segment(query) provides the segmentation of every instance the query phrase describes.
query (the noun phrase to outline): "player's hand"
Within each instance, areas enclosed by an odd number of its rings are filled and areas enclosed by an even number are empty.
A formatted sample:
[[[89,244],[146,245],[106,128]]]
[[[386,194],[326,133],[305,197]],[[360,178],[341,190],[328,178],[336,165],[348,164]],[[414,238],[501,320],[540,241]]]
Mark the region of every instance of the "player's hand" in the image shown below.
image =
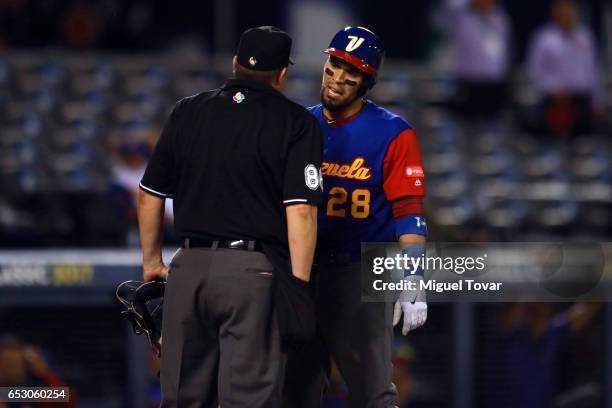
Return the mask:
[[[167,280],[167,277],[169,269],[167,266],[162,263],[158,263],[151,265],[143,265],[143,278],[144,282],[148,282],[156,280],[160,280],[164,281]]]
[[[427,311],[426,294],[424,290],[420,289],[420,285],[423,278],[419,274],[405,277],[404,280],[415,282],[415,290],[411,290],[407,289],[401,293],[399,299],[395,304],[393,322],[394,326],[398,324],[403,313],[403,319],[402,334],[405,335],[409,332],[421,326],[426,322],[427,316]]]
[[[398,324],[403,313],[404,318],[403,319],[402,334],[406,335],[411,331],[421,326],[426,322],[427,316],[427,311],[428,307],[426,302],[413,302],[415,303],[398,301],[395,305],[393,320],[393,324],[394,326]]]

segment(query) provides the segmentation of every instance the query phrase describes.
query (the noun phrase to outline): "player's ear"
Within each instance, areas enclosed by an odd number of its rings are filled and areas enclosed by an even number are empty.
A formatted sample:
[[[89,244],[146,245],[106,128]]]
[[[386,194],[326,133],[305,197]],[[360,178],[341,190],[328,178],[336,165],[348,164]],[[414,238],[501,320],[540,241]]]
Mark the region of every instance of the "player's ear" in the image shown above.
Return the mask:
[[[236,72],[237,58],[236,56],[233,56],[232,63],[232,72],[234,76]]]

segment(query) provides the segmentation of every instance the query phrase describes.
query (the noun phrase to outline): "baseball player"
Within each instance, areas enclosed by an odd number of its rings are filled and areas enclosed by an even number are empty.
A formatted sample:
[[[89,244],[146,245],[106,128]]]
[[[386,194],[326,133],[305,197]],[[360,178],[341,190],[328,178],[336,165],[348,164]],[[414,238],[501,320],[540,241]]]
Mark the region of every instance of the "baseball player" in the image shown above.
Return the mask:
[[[422,205],[425,183],[422,161],[416,133],[404,119],[366,99],[367,93],[375,84],[385,51],[381,40],[370,30],[360,27],[347,27],[336,34],[325,52],[329,56],[324,66],[320,103],[310,109],[322,126],[324,137],[324,150],[322,170],[324,181],[324,204],[319,209],[319,232],[315,262],[317,266],[316,310],[321,342],[291,356],[286,388],[286,406],[319,407],[324,380],[320,369],[333,357],[348,387],[350,408],[395,407],[396,392],[392,380],[391,350],[393,333],[392,318],[393,305],[389,303],[361,303],[359,262],[362,242],[388,242],[398,239],[404,253],[417,257],[423,254],[427,230]],[[396,303],[393,319],[397,324],[403,312],[403,335],[424,324],[427,316],[427,306],[422,292],[414,292]],[[421,280],[422,270],[409,277]]]

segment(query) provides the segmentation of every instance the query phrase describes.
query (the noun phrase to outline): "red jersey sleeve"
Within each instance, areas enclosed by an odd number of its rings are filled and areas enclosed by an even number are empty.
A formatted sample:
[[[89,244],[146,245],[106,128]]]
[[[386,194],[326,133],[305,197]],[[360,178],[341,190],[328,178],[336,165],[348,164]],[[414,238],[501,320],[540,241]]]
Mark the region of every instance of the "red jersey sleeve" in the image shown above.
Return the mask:
[[[415,131],[410,128],[401,132],[391,143],[383,161],[383,188],[389,202],[401,197],[410,196],[425,196],[425,178],[420,149],[417,136]]]

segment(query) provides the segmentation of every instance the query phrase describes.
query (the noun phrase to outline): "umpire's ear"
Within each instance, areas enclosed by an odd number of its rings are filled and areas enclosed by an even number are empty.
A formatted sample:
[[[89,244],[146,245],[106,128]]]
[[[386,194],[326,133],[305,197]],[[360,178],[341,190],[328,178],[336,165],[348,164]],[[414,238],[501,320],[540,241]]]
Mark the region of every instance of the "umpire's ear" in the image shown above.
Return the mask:
[[[284,90],[288,73],[288,69],[287,67],[283,67],[279,72],[276,79],[276,84],[277,86],[281,91]]]
[[[232,72],[233,76],[235,76],[236,70],[237,61],[237,57],[238,56],[234,55],[232,61]]]

